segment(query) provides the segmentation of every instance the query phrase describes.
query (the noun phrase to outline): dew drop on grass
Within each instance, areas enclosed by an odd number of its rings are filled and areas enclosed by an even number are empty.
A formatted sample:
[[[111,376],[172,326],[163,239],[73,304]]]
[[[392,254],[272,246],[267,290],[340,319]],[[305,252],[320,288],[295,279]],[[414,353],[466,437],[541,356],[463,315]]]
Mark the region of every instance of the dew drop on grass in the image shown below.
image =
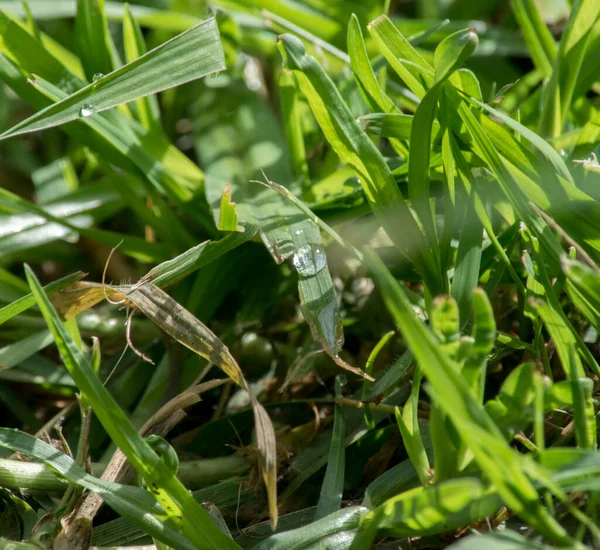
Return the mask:
[[[321,247],[308,244],[299,248],[293,257],[293,264],[299,275],[304,277],[313,276],[320,272],[326,265],[326,256],[324,251]]]
[[[91,104],[87,103],[81,106],[79,113],[80,117],[87,117],[92,115],[95,114],[95,110]]]
[[[93,76],[93,83],[95,83],[99,81],[100,79],[104,78],[105,75],[102,73],[95,73]]]

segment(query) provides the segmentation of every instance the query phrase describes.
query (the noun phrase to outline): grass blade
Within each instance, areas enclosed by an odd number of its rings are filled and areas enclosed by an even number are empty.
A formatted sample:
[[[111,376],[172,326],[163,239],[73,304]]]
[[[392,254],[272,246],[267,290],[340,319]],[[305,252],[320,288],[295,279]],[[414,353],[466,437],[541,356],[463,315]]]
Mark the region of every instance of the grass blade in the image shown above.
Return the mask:
[[[215,19],[208,19],[203,23],[181,34],[121,68],[116,70],[60,101],[39,112],[0,135],[2,139],[59,125],[81,118],[85,118],[118,105],[173,87],[224,69],[224,56]]]
[[[72,483],[99,494],[112,508],[141,530],[166,543],[180,548],[192,550],[197,547],[192,544],[179,532],[163,520],[165,513],[151,493],[140,488],[121,485],[94,477],[87,473],[73,460],[53,447],[27,434],[14,430],[0,428],[0,445],[35,459],[42,461],[53,470]]]
[[[432,253],[423,241],[423,236],[397,187],[381,154],[357,123],[345,104],[334,84],[314,58],[306,54],[303,44],[297,38],[284,34],[280,39],[280,48],[287,67],[294,72],[315,116],[329,143],[340,158],[352,167],[361,181],[361,185],[375,213],[391,238],[402,253],[414,263],[433,294],[444,287],[443,278],[436,268]],[[394,214],[389,213],[393,207]]]
[[[193,499],[186,489],[176,478],[175,474],[155,452],[145,442],[93,372],[88,361],[67,332],[31,269],[26,265],[26,275],[34,296],[53,335],[63,361],[82,394],[113,440],[125,454],[134,468],[143,476],[149,486],[153,488],[156,498],[174,524],[192,543],[204,548],[237,548],[237,545],[217,528],[210,517]]]
[[[108,27],[104,12],[104,0],[77,0],[77,13],[75,21],[75,39],[79,56],[87,78],[90,83],[95,79],[95,75],[101,76],[113,72],[113,66],[110,47],[110,37],[108,31]]]
[[[335,404],[334,423],[329,456],[327,463],[327,467],[321,490],[319,501],[314,516],[313,521],[317,521],[339,510],[341,506],[345,474],[345,426],[343,408],[339,405]],[[342,386],[339,375],[336,379],[336,399],[340,399]]]

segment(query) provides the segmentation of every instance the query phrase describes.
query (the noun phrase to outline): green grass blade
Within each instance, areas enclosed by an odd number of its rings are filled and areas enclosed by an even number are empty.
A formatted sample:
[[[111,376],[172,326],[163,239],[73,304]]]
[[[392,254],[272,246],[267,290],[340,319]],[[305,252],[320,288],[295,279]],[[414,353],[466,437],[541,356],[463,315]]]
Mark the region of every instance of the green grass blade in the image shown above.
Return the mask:
[[[495,512],[502,504],[497,494],[485,488],[479,480],[472,478],[464,478],[444,482],[431,487],[413,489],[387,501],[365,516],[361,523],[361,531],[371,531],[374,535],[375,529],[381,529],[397,537],[410,537],[418,533],[424,537],[451,530],[456,527],[476,521]],[[355,541],[356,548],[367,548],[366,539]]]
[[[452,281],[451,294],[456,300],[459,306],[461,326],[465,326],[471,314],[473,292],[478,285],[481,259],[483,227],[476,212],[473,203],[469,201],[463,222],[463,226],[458,248],[454,276]]]
[[[28,337],[22,339],[9,345],[0,348],[0,364],[2,369],[9,369],[15,367],[28,358],[49,345],[54,341],[49,331],[43,331],[37,332]]]
[[[75,40],[79,56],[87,78],[90,83],[95,79],[95,74],[100,77],[113,71],[108,27],[104,12],[104,0],[77,0],[77,14],[75,20]]]
[[[382,15],[368,25],[368,29],[381,52],[408,87],[418,98],[423,98],[426,92],[434,83],[434,72],[431,66],[413,47],[387,16]]]
[[[539,133],[544,136],[556,137],[561,134],[570,112],[574,91],[594,25],[600,16],[600,4],[595,0],[577,0],[573,4],[566,27],[562,36],[557,54],[555,59],[551,78],[545,90],[541,115],[538,126]]]
[[[341,543],[345,543],[344,548],[348,546],[354,538],[360,521],[367,509],[359,506],[345,508],[318,521],[300,528],[277,534],[268,538],[255,546],[255,550],[308,550],[322,544],[325,548],[337,546]]]
[[[125,4],[125,8],[123,20],[123,40],[126,60],[129,64],[141,56],[146,54],[147,50],[142,31],[128,4]],[[154,95],[147,95],[147,96],[136,99],[135,104],[137,112],[137,117],[143,127],[150,131],[161,131],[159,106],[157,97]]]
[[[93,372],[88,361],[67,332],[31,269],[27,265],[26,275],[34,296],[53,335],[62,358],[69,372],[75,381],[80,391],[111,437],[128,458],[133,467],[142,475],[171,520],[191,542],[201,548],[237,548],[237,545],[217,528],[208,514],[199,506],[165,463],[145,442]]]
[[[294,72],[315,116],[329,143],[340,158],[352,167],[360,179],[366,195],[374,211],[391,238],[405,256],[413,261],[433,294],[444,288],[443,276],[435,266],[432,251],[428,249],[423,241],[423,236],[394,181],[382,155],[356,122],[336,87],[314,58],[306,54],[303,44],[298,39],[284,34],[280,39],[280,47],[287,67]],[[394,213],[389,212],[393,207]]]
[[[384,113],[395,113],[397,109],[395,105],[382,88],[373,70],[364,41],[359,22],[356,16],[353,13],[348,26],[348,35],[347,39],[349,56],[352,69],[357,80],[372,111],[380,111]]]
[[[0,325],[1,325],[13,317],[23,312],[32,307],[37,303],[33,293],[30,293],[5,306],[0,309]],[[43,287],[44,292],[48,295],[54,294],[70,286],[84,277],[87,274],[81,272],[80,271],[53,282]]]
[[[225,69],[224,56],[215,19],[209,19],[203,23],[181,34],[121,68],[108,74],[77,92],[39,112],[0,135],[2,139],[59,125],[81,118],[86,118],[113,107],[205,76]]]
[[[35,459],[40,460],[71,483],[79,485],[100,495],[108,505],[140,529],[166,543],[184,549],[191,549],[198,548],[192,544],[174,528],[164,522],[165,513],[150,492],[136,487],[130,487],[96,478],[84,471],[75,461],[52,446],[22,432],[5,428],[0,428],[0,445]]]
[[[305,189],[309,189],[310,181],[310,176],[302,124],[302,110],[300,106],[299,90],[292,75],[285,71],[282,71],[279,78],[280,94],[284,128],[290,153],[290,157],[294,173],[297,178],[301,178]]]
[[[442,351],[436,339],[414,315],[408,301],[389,272],[372,251],[366,251],[365,258],[379,285],[388,308],[419,362],[432,387],[434,400],[452,421],[461,437],[473,452],[479,465],[492,481],[496,489],[507,505],[550,538],[570,545],[572,540],[567,533],[541,505],[533,485],[524,472],[520,456],[508,447],[496,426],[475,397],[464,378],[459,375],[457,366]]]
[[[367,133],[380,136],[407,140],[410,139],[412,125],[414,117],[410,115],[390,113],[372,113],[374,114],[363,115],[358,119]],[[434,136],[439,130],[439,123],[434,119],[432,130]]]
[[[314,521],[324,518],[339,510],[341,506],[345,474],[345,426],[343,408],[336,404],[335,406],[333,431],[332,433],[331,444],[327,466],[316,511],[313,520]],[[342,386],[339,375],[336,379],[336,398],[340,398]]]
[[[238,217],[236,209],[236,203],[231,200],[231,189],[230,185],[226,185],[222,194],[219,212],[218,227],[219,231],[238,231]]]
[[[558,49],[553,37],[543,20],[534,0],[512,0],[511,5],[512,11],[520,26],[531,57],[535,65],[542,73],[546,77],[550,77],[552,73],[552,66],[556,57]]]

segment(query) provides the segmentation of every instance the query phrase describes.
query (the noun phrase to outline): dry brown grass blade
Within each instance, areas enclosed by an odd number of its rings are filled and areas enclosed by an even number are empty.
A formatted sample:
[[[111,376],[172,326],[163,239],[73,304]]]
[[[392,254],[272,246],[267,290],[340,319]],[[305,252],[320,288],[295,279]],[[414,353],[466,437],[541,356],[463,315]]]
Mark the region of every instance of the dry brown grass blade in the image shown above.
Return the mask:
[[[266,486],[269,503],[269,511],[273,528],[277,525],[278,514],[277,509],[277,466],[275,433],[271,420],[263,407],[253,395],[239,366],[227,347],[220,341],[218,337],[192,314],[162,290],[153,284],[147,283],[142,285],[122,286],[116,288],[145,315],[167,334],[199,355],[209,360],[222,370],[240,387],[249,392],[254,415],[262,474]]]

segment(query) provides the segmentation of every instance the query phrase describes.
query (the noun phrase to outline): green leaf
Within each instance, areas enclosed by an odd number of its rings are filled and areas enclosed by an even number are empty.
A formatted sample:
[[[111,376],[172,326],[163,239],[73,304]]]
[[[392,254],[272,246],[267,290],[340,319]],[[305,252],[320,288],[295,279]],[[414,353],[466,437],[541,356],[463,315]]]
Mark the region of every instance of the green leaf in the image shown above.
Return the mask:
[[[181,34],[121,68],[104,76],[91,84],[39,112],[0,135],[2,139],[63,124],[76,119],[89,117],[120,104],[168,89],[224,69],[224,56],[216,23],[213,18]]]

